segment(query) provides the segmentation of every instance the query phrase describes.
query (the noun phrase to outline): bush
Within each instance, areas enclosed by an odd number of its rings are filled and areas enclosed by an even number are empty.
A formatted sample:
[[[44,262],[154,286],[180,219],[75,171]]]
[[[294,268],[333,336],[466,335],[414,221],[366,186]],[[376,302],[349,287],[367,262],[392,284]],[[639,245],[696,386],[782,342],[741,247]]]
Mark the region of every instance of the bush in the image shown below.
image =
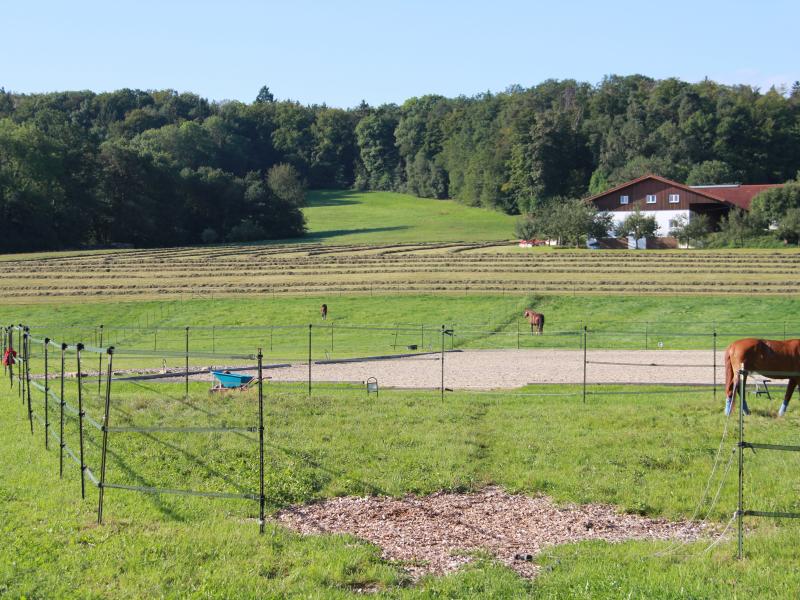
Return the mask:
[[[202,231],[201,236],[201,241],[205,244],[211,244],[215,243],[219,240],[219,236],[217,232],[212,228],[207,228]]]
[[[710,224],[707,215],[693,214],[691,218],[681,215],[674,219],[669,220],[671,228],[669,234],[677,239],[681,243],[688,245],[693,241],[695,246],[702,246],[704,241],[710,230]]]
[[[227,236],[227,240],[233,242],[243,242],[263,240],[267,237],[266,231],[260,225],[249,219],[245,219],[235,226],[231,228]]]

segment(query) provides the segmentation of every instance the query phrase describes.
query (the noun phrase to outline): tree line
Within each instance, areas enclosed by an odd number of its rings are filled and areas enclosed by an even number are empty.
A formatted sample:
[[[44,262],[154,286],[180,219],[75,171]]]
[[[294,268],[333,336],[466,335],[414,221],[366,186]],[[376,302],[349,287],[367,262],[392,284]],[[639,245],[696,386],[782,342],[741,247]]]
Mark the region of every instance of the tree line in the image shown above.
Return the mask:
[[[690,184],[738,182],[775,183],[793,179],[800,168],[800,83],[787,90],[760,91],[749,86],[726,86],[707,80],[695,83],[633,75],[606,77],[597,85],[571,80],[549,80],[529,88],[514,86],[501,93],[452,98],[430,95],[375,107],[363,103],[349,110],[276,99],[265,86],[252,102],[211,102],[190,92],[129,90],[97,94],[89,91],[23,95],[0,90],[0,250],[24,250],[124,243],[147,246],[292,237],[305,232],[301,209],[305,187],[400,191],[428,198],[449,198],[518,215],[550,210],[564,199],[583,197],[649,172]]]

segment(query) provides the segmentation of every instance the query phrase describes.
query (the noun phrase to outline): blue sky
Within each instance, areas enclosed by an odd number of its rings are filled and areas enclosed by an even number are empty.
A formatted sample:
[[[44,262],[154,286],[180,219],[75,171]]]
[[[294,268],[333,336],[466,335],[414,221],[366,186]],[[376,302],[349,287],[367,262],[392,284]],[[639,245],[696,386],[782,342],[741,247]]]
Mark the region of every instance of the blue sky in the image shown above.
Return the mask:
[[[40,92],[71,89],[112,90],[124,87],[192,91],[211,99],[252,101],[262,85],[268,85],[277,98],[344,107],[355,106],[362,98],[374,105],[430,93],[452,96],[502,90],[514,83],[528,87],[549,78],[569,78],[596,83],[605,75],[641,73],[658,78],[674,76],[693,82],[707,77],[726,83],[745,83],[763,88],[800,80],[800,51],[795,27],[800,20],[800,2],[766,0],[761,2],[717,1],[627,2],[483,0],[439,1],[284,0],[278,2],[234,0],[211,2],[204,0],[72,1],[0,0],[0,86],[19,92]]]

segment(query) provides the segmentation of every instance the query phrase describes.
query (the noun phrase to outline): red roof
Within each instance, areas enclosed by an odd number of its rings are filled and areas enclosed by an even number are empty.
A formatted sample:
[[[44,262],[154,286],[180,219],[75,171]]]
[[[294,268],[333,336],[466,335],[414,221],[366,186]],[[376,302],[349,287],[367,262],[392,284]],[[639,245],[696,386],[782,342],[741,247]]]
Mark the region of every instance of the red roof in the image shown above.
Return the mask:
[[[720,199],[728,202],[748,211],[753,198],[764,190],[777,187],[782,187],[783,184],[753,184],[751,185],[727,185],[690,187],[696,191],[699,189]]]

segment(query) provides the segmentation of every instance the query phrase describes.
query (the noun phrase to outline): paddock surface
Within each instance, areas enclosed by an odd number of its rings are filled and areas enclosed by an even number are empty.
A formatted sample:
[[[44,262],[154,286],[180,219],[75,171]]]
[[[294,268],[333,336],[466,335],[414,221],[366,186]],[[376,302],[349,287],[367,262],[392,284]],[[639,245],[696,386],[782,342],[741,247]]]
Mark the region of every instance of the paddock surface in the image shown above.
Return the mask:
[[[583,352],[579,350],[528,349],[524,350],[470,350],[445,353],[445,386],[454,389],[492,389],[515,388],[530,384],[579,384],[583,382]],[[589,350],[587,354],[586,383],[697,384],[712,384],[714,379],[713,354],[709,351],[649,351]],[[363,382],[369,377],[376,377],[382,387],[435,388],[441,385],[441,356],[437,353],[393,359],[327,364],[312,364],[311,375],[314,382]],[[269,375],[275,381],[306,381],[308,377],[308,363],[296,364],[289,367],[270,370]],[[723,351],[719,351],[717,358],[717,383],[724,382]]]

